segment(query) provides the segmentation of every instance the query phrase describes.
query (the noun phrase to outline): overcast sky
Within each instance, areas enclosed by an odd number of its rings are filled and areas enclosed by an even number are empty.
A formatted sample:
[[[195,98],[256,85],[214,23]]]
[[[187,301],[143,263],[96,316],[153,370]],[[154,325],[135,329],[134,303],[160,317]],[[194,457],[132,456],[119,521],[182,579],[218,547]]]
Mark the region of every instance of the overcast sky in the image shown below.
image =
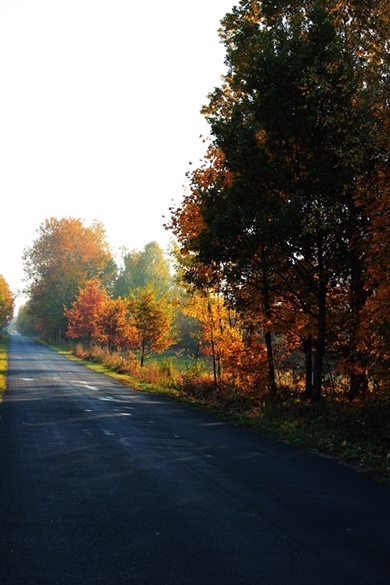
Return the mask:
[[[157,240],[164,249],[171,236],[164,231],[162,218],[173,201],[180,202],[190,161],[196,165],[206,150],[199,136],[208,134],[208,128],[199,111],[224,72],[224,50],[217,33],[221,18],[237,3],[233,0],[198,0],[194,2],[179,0],[150,0],[143,2],[132,0],[0,0],[0,184],[2,219],[0,227],[0,271],[14,292],[20,287],[23,274],[21,259],[23,249],[31,243],[40,224],[47,218],[68,216],[83,219],[88,225],[94,218],[103,222],[113,250],[123,246],[140,249],[149,241]]]

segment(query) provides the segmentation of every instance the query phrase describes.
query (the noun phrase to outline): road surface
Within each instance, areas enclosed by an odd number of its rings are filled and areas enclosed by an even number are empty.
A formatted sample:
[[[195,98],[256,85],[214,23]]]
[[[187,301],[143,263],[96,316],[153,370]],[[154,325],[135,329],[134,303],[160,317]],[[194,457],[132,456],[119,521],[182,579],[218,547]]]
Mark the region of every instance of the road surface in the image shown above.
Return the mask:
[[[337,463],[237,427],[190,408],[150,394],[136,392],[65,358],[23,336],[13,336],[10,343],[8,389],[0,406],[0,584],[5,585],[242,585],[388,585],[390,581],[390,488]]]

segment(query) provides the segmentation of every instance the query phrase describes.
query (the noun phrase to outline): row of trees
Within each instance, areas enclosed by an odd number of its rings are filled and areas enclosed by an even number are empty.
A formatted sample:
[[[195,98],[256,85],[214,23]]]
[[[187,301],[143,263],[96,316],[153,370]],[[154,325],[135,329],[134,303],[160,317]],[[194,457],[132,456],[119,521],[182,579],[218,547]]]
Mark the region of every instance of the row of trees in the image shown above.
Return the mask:
[[[169,227],[176,236],[182,252],[178,262],[188,283],[194,287],[223,295],[227,303],[239,313],[248,334],[262,333],[267,355],[269,390],[275,392],[275,340],[283,343],[292,360],[302,356],[305,364],[305,396],[318,401],[323,391],[325,359],[349,378],[349,399],[366,395],[373,386],[388,388],[390,356],[390,286],[387,272],[390,261],[389,213],[390,205],[389,125],[390,117],[390,9],[387,2],[376,0],[323,0],[269,1],[243,0],[223,19],[220,35],[226,50],[227,71],[222,84],[211,93],[203,112],[211,128],[211,140],[203,165],[189,174],[190,188],[180,206],[172,209]]]
[[[170,347],[196,355],[210,356],[213,366],[214,384],[218,385],[223,381],[231,381],[238,385],[247,385],[250,380],[261,377],[264,369],[264,352],[261,343],[256,346],[253,335],[249,344],[249,333],[238,314],[226,305],[222,296],[215,293],[212,288],[199,290],[184,283],[182,267],[173,275],[169,264],[157,242],[149,242],[143,250],[123,251],[120,268],[116,266],[107,243],[103,226],[97,222],[88,227],[80,220],[71,218],[56,219],[51,217],[38,228],[36,241],[24,252],[24,266],[29,282],[29,301],[19,310],[18,327],[26,333],[36,334],[49,341],[65,339],[78,340],[85,346],[96,344],[105,347],[110,351],[137,350],[142,366],[147,353],[161,352]],[[173,255],[179,259],[181,255],[176,247]]]
[[[173,319],[172,306],[166,295],[158,299],[156,291],[149,283],[144,286],[135,288],[127,297],[111,297],[97,277],[88,281],[73,303],[70,309],[65,309],[64,315],[68,322],[66,337],[73,339],[79,339],[89,345],[93,342],[107,346],[110,351],[120,351],[124,349],[139,350],[141,367],[143,366],[145,357],[148,353],[164,351],[174,343]]]
[[[51,218],[42,223],[37,231],[37,237],[31,246],[25,250],[23,260],[28,286],[29,300],[19,313],[18,325],[27,332],[35,333],[48,340],[54,341],[66,338],[78,339],[88,343],[94,341],[107,346],[111,350],[122,348],[140,348],[142,362],[147,351],[160,351],[173,343],[171,297],[173,281],[168,263],[156,242],[149,242],[142,251],[123,251],[121,265],[117,267],[108,244],[104,228],[99,221],[87,227],[81,220],[67,217],[62,219]]]

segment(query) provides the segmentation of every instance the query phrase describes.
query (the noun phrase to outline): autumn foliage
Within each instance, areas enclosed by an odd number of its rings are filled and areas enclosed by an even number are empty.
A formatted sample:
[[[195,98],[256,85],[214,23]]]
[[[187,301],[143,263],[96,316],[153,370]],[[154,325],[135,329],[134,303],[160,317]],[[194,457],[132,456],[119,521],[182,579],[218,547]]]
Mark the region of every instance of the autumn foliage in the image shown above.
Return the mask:
[[[168,264],[161,249],[156,242],[149,242],[142,251],[124,252],[123,266],[118,269],[113,260],[103,226],[97,221],[87,228],[81,220],[70,218],[50,218],[39,226],[37,239],[25,251],[23,260],[28,283],[29,301],[21,308],[18,322],[21,329],[30,334],[37,334],[48,341],[76,340],[90,347],[95,344],[112,352],[135,350],[139,354],[141,366],[149,353],[160,352],[171,346],[175,340],[173,321],[174,317],[170,293],[172,281]]]
[[[94,278],[86,283],[85,288],[81,289],[71,308],[65,310],[65,316],[68,321],[66,336],[71,339],[81,340],[89,344],[98,343],[112,351],[117,351],[133,349],[139,351],[141,367],[143,366],[146,354],[154,352],[158,353],[163,351],[172,345],[175,340],[172,323],[172,315],[166,299],[157,299],[154,290],[147,288],[136,289],[125,300],[121,297],[115,298],[110,297],[98,279]]]
[[[211,141],[202,166],[189,173],[190,189],[178,207],[171,209],[171,220],[167,227],[177,236],[182,256],[180,264],[185,281],[202,292],[211,287],[240,318],[243,344],[248,353],[253,339],[262,339],[266,354],[258,352],[258,360],[267,367],[266,386],[275,394],[281,379],[302,380],[305,397],[318,402],[331,380],[334,387],[340,382],[349,400],[387,390],[390,351],[389,320],[389,173],[388,166],[390,69],[387,44],[390,34],[390,12],[386,2],[301,1],[296,3],[243,1],[223,18],[220,34],[226,49],[227,71],[220,86],[211,93],[203,112],[211,128]]]
[[[106,348],[111,352],[135,351],[142,365],[147,355],[174,346],[177,352],[185,350],[174,329],[180,329],[196,360],[201,354],[211,366],[214,392],[228,387],[255,398],[281,395],[286,387],[295,389],[306,401],[317,402],[325,395],[352,400],[387,395],[390,387],[390,234],[390,176],[388,160],[390,128],[390,61],[387,54],[390,35],[390,12],[386,1],[301,0],[296,2],[242,1],[223,18],[220,34],[225,47],[227,71],[202,110],[211,132],[203,162],[187,174],[189,187],[178,206],[172,207],[167,227],[176,239],[174,247],[175,281],[158,245],[152,241],[142,250],[125,251],[120,265],[116,267],[99,222],[86,228],[80,220],[51,218],[40,226],[37,239],[24,255],[30,298],[27,309],[36,330],[46,338],[65,338]]]
[[[90,226],[85,226],[81,220],[67,217],[62,219],[52,218],[45,220],[37,230],[37,237],[31,246],[26,249],[23,256],[24,268],[28,283],[27,293],[29,294],[29,311],[34,324],[34,330],[44,338],[54,340],[63,338],[67,325],[64,315],[64,307],[69,308],[80,288],[84,287],[85,283],[96,276],[108,284],[114,275],[116,269],[102,224],[96,221]]]
[[[14,298],[8,284],[2,275],[0,275],[0,328],[5,327],[11,320],[13,316],[14,308]]]

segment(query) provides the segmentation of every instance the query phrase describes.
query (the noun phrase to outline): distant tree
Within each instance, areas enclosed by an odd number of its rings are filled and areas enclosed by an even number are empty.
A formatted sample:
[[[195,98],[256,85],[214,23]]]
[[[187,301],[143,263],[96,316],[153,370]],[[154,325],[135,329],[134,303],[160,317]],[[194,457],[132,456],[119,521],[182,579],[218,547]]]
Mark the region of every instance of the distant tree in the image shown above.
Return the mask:
[[[169,264],[157,242],[153,241],[147,244],[142,251],[135,250],[130,252],[125,252],[123,256],[123,265],[116,280],[114,288],[114,296],[120,296],[125,297],[134,289],[146,287],[151,288],[156,292],[157,297],[162,297],[172,288],[172,276],[170,272]]]
[[[95,222],[87,228],[80,219],[66,218],[61,219],[51,218],[41,224],[37,231],[38,235],[31,247],[25,249],[23,257],[24,269],[29,283],[27,291],[30,296],[29,311],[40,334],[49,339],[63,338],[67,327],[67,321],[64,315],[64,307],[70,308],[78,293],[88,280],[97,276],[105,286],[110,287],[116,273],[116,268],[106,238],[105,231],[101,223]]]
[[[138,339],[137,348],[140,352],[140,358],[141,366],[143,366],[146,355],[155,352],[159,353],[164,351],[170,347],[175,343],[175,334],[173,326],[173,315],[172,306],[167,297],[157,298],[155,290],[146,287],[133,290],[130,294],[128,298],[129,319],[132,326],[136,329]]]
[[[93,338],[96,340],[100,337],[100,326],[99,321],[109,297],[106,291],[103,287],[99,278],[96,277],[87,281],[79,293],[69,309],[64,308],[64,314],[68,322],[66,333],[67,337],[73,339],[80,339],[85,341],[89,344]]]
[[[29,312],[29,305],[28,301],[19,308],[17,316],[16,325],[18,331],[27,335],[34,335],[36,332],[34,328],[34,324],[30,313]]]
[[[174,328],[177,333],[177,337],[175,343],[175,350],[179,353],[183,352],[188,355],[194,358],[199,358],[200,352],[201,324],[197,318],[184,313],[182,305],[180,303],[174,307]]]
[[[11,320],[13,316],[14,312],[14,299],[10,289],[4,277],[0,274],[0,328],[5,327]]]
[[[68,323],[66,334],[68,338],[81,340],[89,344],[95,342],[107,347],[111,351],[124,348],[129,349],[138,346],[138,334],[129,317],[129,311],[128,302],[120,297],[115,299],[110,297],[98,278],[96,277],[87,282],[84,288],[80,290],[79,294],[69,310],[65,308],[65,313]]]
[[[108,347],[110,351],[114,351],[124,349],[137,349],[140,345],[140,333],[136,325],[134,317],[130,312],[131,308],[127,299],[120,297],[117,298],[107,298],[98,317],[97,326],[98,324],[98,331],[97,340]]]

